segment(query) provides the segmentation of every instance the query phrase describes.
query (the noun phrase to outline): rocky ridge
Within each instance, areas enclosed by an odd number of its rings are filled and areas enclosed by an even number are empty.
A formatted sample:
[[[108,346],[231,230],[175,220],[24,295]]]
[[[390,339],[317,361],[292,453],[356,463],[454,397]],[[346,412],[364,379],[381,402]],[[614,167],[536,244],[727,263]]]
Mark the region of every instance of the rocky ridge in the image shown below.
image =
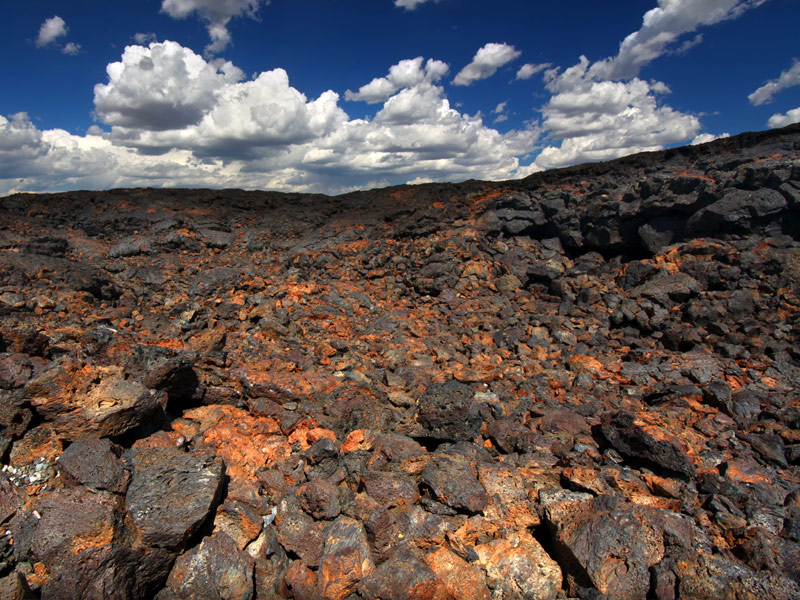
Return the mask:
[[[537,174],[522,181],[404,186],[334,197],[230,190],[125,190],[8,196],[0,203],[0,598],[277,598],[347,600],[589,598],[800,598],[800,125],[688,147]]]

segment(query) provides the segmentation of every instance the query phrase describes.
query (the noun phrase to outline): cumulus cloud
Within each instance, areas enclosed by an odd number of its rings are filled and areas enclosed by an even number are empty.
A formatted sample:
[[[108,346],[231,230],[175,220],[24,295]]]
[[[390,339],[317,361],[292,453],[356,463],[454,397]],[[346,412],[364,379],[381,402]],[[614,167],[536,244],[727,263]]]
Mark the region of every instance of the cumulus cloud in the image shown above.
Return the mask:
[[[525,80],[530,79],[534,75],[552,66],[552,63],[547,63],[535,64],[529,63],[524,65],[517,71],[516,78],[518,80]]]
[[[471,178],[508,179],[519,175],[519,156],[533,151],[540,131],[534,127],[502,134],[484,123],[480,115],[468,115],[452,107],[437,82],[446,71],[445,63],[413,59],[395,66],[385,78],[399,89],[386,99],[373,119],[351,119],[339,105],[339,96],[330,90],[311,100],[290,85],[288,75],[281,69],[264,72],[246,80],[235,66],[207,60],[172,41],[126,48],[120,61],[108,65],[108,82],[95,87],[95,115],[99,122],[111,127],[109,132],[93,126],[85,137],[58,130],[39,131],[24,114],[0,120],[0,194],[12,189],[38,190],[163,185],[255,188],[336,193],[368,185],[384,185],[424,179],[454,181]]]
[[[190,50],[174,42],[153,43],[149,47],[131,46],[126,48],[121,61],[108,66],[109,83],[95,85],[95,112],[100,121],[112,126],[110,137],[118,144],[137,148],[142,151],[157,153],[173,148],[189,149],[198,154],[232,157],[251,154],[253,149],[296,144],[323,135],[347,116],[338,106],[338,95],[329,90],[312,102],[290,85],[286,71],[279,69],[262,73],[252,80],[242,81],[242,72],[230,63],[208,62]]]
[[[491,113],[497,115],[493,122],[496,123],[504,122],[508,120],[508,116],[505,111],[508,103],[504,101],[498,104]]]
[[[58,129],[39,131],[24,112],[7,118],[0,116],[0,195],[21,191],[47,191],[67,189],[105,189],[121,187],[155,186],[214,187],[258,187],[262,184],[278,183],[279,179],[263,173],[252,174],[244,173],[240,165],[225,164],[219,160],[199,159],[188,150],[173,150],[156,156],[139,153],[132,149],[115,144],[95,128],[83,137]]]
[[[800,85],[800,60],[795,60],[792,66],[787,70],[782,72],[780,76],[776,79],[771,80],[750,94],[748,98],[751,104],[756,106],[771,102],[773,99],[774,95],[787,88]]]
[[[65,21],[61,17],[56,15],[44,21],[44,22],[40,27],[36,43],[36,47],[43,47],[52,43],[58,38],[66,35],[68,31]]]
[[[561,141],[560,146],[549,146],[543,149],[535,162],[540,168],[553,168],[584,162],[607,160],[633,153],[661,149],[664,145],[692,139],[701,128],[697,117],[676,111],[668,106],[660,106],[655,95],[668,92],[669,87],[659,82],[646,82],[636,77],[627,82],[594,79],[587,57],[581,57],[580,62],[561,73],[550,72],[546,88],[553,94],[543,109],[543,128],[550,137]]]
[[[659,96],[670,93],[669,87],[662,82],[641,80],[638,75],[642,67],[665,53],[684,52],[702,41],[702,33],[679,45],[681,36],[707,26],[738,17],[746,11],[763,4],[766,0],[659,0],[657,7],[645,12],[641,29],[626,37],[621,43],[617,55],[592,63],[585,57],[581,57],[579,63],[563,71],[556,68],[545,71],[546,88],[553,94],[542,110],[542,130],[550,143],[527,168],[554,168],[584,162],[607,160],[637,152],[662,149],[665,145],[694,140],[699,142],[709,140],[708,134],[699,135],[701,125],[697,116],[680,112],[663,103]]]
[[[779,113],[772,115],[768,121],[768,127],[772,129],[787,126],[791,124],[800,122],[800,107],[790,110],[785,113]]]
[[[244,15],[253,18],[257,18],[257,12],[261,4],[268,4],[270,0],[163,0],[161,11],[174,18],[183,19],[195,14],[205,21],[212,42],[204,48],[206,55],[212,55],[220,52],[227,47],[231,40],[227,26],[232,17]]]
[[[0,115],[0,192],[5,193],[12,189],[45,190],[72,184],[79,187],[83,177],[106,174],[111,166],[110,155],[100,151],[92,151],[85,138],[74,136],[63,130],[40,131],[30,120],[26,113],[17,113],[7,118]],[[84,145],[83,151],[75,151],[79,143]],[[88,181],[86,187],[93,187]]]
[[[419,5],[424,3],[429,0],[395,0],[395,6],[403,8],[407,10],[415,10]],[[434,2],[438,2],[440,0],[433,0]]]
[[[698,27],[711,25],[727,20],[736,18],[746,11],[762,5],[767,0],[659,0],[658,6],[644,13],[642,28],[627,36],[621,43],[617,56],[599,62],[592,66],[594,76],[610,79],[627,79],[637,75],[642,67],[665,53],[670,45],[677,41],[683,34],[694,32]]]
[[[479,49],[472,61],[457,74],[453,81],[455,85],[467,86],[471,85],[476,81],[488,78],[495,74],[498,69],[519,57],[522,53],[516,50],[513,46],[503,43],[489,43]]]
[[[171,41],[153,43],[148,47],[133,45],[125,48],[121,61],[109,64],[106,70],[110,81],[106,84],[97,84],[94,89],[95,114],[103,122],[109,125],[133,129],[156,131],[179,129],[198,123],[215,105],[217,95],[226,84],[240,80],[243,73],[227,61],[218,68],[210,64],[191,50]]]
[[[504,135],[484,125],[480,117],[463,114],[451,107],[441,87],[424,82],[414,87],[405,89],[388,100],[372,121],[356,120],[348,122],[311,148],[304,160],[307,167],[335,172],[353,173],[356,180],[370,174],[383,175],[387,178],[420,177],[441,180],[457,180],[469,178],[506,179],[514,176],[519,165],[517,156],[532,150],[538,135],[537,130],[515,131]],[[349,148],[345,154],[337,150],[342,147]]]
[[[0,178],[29,174],[30,170],[29,165],[41,154],[42,134],[31,122],[27,114],[22,112],[10,115],[8,119],[0,114]]]
[[[352,101],[364,101],[371,104],[385,101],[401,89],[415,86],[423,82],[433,83],[441,79],[449,71],[449,66],[445,63],[437,60],[429,59],[423,68],[424,57],[403,60],[390,68],[388,76],[374,79],[354,93],[348,89],[345,93],[345,99]]]

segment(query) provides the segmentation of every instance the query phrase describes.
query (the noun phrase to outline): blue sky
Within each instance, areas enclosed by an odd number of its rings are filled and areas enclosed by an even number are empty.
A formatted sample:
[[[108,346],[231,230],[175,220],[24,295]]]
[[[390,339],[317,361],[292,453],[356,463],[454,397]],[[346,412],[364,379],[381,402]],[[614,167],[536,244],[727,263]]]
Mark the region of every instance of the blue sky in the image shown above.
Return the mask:
[[[5,82],[0,89],[0,192],[151,186],[242,187],[331,193],[408,182],[517,178],[541,170],[800,122],[800,0],[671,0],[596,2],[441,0],[155,0],[0,2],[0,46],[3,51]]]

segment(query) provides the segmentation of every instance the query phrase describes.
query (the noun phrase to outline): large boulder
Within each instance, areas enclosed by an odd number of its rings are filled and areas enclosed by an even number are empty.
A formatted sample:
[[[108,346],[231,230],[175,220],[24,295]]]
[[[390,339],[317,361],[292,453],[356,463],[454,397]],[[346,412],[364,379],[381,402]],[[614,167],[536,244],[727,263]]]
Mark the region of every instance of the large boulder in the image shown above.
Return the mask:
[[[221,459],[208,456],[190,454],[175,448],[156,447],[139,449],[131,460],[133,477],[127,491],[126,499],[128,512],[139,531],[143,544],[175,550],[182,550],[192,537],[206,521],[219,502],[223,487],[225,469]]]

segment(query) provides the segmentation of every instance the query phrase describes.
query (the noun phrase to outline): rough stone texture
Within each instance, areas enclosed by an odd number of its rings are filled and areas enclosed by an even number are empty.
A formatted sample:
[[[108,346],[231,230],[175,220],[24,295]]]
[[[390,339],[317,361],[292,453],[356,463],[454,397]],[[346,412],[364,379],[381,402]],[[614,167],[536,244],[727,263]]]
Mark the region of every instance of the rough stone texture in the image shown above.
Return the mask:
[[[443,547],[427,554],[423,558],[424,562],[438,577],[455,600],[490,600],[492,596],[488,586],[484,572],[478,565],[471,564],[447,548]]]
[[[244,502],[229,498],[217,510],[214,522],[214,530],[224,532],[235,541],[238,547],[243,550],[258,538],[262,531],[263,523],[263,518],[254,507]]]
[[[476,477],[474,469],[466,458],[460,455],[448,454],[437,454],[428,464],[422,473],[422,480],[432,489],[435,496],[439,501],[457,510],[463,510],[476,513],[487,506],[489,500],[485,490]]]
[[[91,488],[119,493],[125,493],[131,474],[125,469],[119,457],[121,449],[113,444],[107,439],[85,438],[70,445],[58,460],[58,470],[60,476],[67,486],[72,487],[79,485],[85,485]]]
[[[440,439],[462,441],[470,441],[480,432],[481,419],[477,404],[473,401],[474,391],[468,386],[454,380],[443,384],[435,384],[426,390],[424,395],[419,402],[419,409],[418,420],[426,436]]]
[[[319,597],[319,592],[317,582],[317,574],[304,565],[301,561],[295,561],[287,570],[284,579],[285,583],[295,600],[314,600]]]
[[[364,527],[360,522],[346,517],[340,517],[325,529],[326,540],[318,575],[319,596],[326,600],[342,600],[350,595],[360,581],[373,571],[374,565]]]
[[[420,497],[419,489],[414,479],[403,473],[369,471],[362,476],[362,481],[367,494],[385,506],[390,507],[416,503]]]
[[[54,427],[65,439],[76,440],[86,436],[99,437],[120,435],[140,425],[164,405],[164,396],[153,390],[149,390],[141,383],[125,379],[119,367],[79,370],[78,365],[70,364],[64,368],[60,366],[53,367],[25,386],[35,411],[44,418],[52,421]],[[88,378],[83,371],[89,371]]]
[[[558,564],[544,551],[539,543],[528,534],[509,539],[495,540],[487,544],[478,545],[474,550],[479,558],[478,563],[485,569],[487,579],[494,591],[495,597],[499,596],[511,600],[522,600],[530,598],[545,600],[554,600],[561,586],[562,574]]]
[[[341,510],[339,498],[339,489],[334,485],[327,481],[320,479],[314,479],[308,483],[301,486],[297,491],[297,498],[302,509],[316,519],[321,519],[328,520],[336,518],[339,514]]]
[[[651,461],[663,468],[689,476],[696,476],[696,469],[687,453],[687,447],[681,439],[671,435],[662,428],[652,426],[641,419],[637,419],[635,415],[625,412],[620,412],[609,417],[603,427],[603,434],[617,450],[626,455]]]
[[[11,524],[16,542],[15,552],[19,558],[33,557],[54,569],[67,557],[90,547],[108,547],[119,541],[122,534],[121,523],[124,508],[121,498],[106,492],[95,493],[83,488],[72,490],[56,490],[43,496],[35,505],[35,512],[31,511],[22,519]]]
[[[133,476],[126,495],[127,510],[139,530],[143,543],[174,550],[183,548],[192,536],[208,518],[219,501],[223,483],[224,465],[220,459],[191,455],[174,448],[139,449],[131,460]]]
[[[164,550],[131,547],[124,523],[124,500],[119,496],[101,491],[91,491],[83,487],[70,490],[57,490],[43,496],[29,513],[18,515],[12,523],[17,559],[41,564],[52,574],[42,588],[42,597],[54,598],[121,599],[142,598],[152,594],[163,584],[174,557]]]
[[[0,525],[6,523],[24,504],[27,498],[24,492],[11,481],[6,473],[0,472]]]
[[[86,549],[74,555],[65,558],[59,569],[41,588],[42,598],[83,598],[95,600],[111,599],[116,600],[128,600],[153,597],[156,591],[161,588],[168,575],[175,556],[163,549],[131,548],[123,546]]]
[[[275,520],[277,531],[277,537],[283,547],[299,556],[305,564],[311,567],[318,567],[321,561],[325,540],[322,530],[322,526],[316,523],[311,517],[300,511],[296,503],[285,499],[278,505],[277,516]]]
[[[232,539],[226,533],[217,533],[204,539],[200,544],[186,552],[177,559],[167,580],[167,592],[159,596],[185,599],[212,600],[249,600],[254,597],[254,586],[253,575],[254,561],[248,554],[240,550]]]
[[[666,544],[690,546],[692,542],[692,529],[676,516],[660,513],[654,509],[632,506],[614,496],[604,495],[591,500],[550,503],[546,509],[546,518],[550,526],[556,556],[566,571],[572,587],[594,587],[610,598],[631,599],[645,597],[650,589],[650,569],[664,558]]]
[[[455,597],[448,591],[446,584],[407,547],[401,546],[386,561],[372,571],[370,575],[363,580],[359,586],[359,592],[363,598],[379,598],[387,600],[451,600]]]
[[[0,597],[136,599],[214,597],[374,600],[425,598],[800,598],[800,403],[800,125],[783,129],[532,175],[521,181],[399,186],[338,196],[209,190],[128,190],[9,196],[0,205]]]

